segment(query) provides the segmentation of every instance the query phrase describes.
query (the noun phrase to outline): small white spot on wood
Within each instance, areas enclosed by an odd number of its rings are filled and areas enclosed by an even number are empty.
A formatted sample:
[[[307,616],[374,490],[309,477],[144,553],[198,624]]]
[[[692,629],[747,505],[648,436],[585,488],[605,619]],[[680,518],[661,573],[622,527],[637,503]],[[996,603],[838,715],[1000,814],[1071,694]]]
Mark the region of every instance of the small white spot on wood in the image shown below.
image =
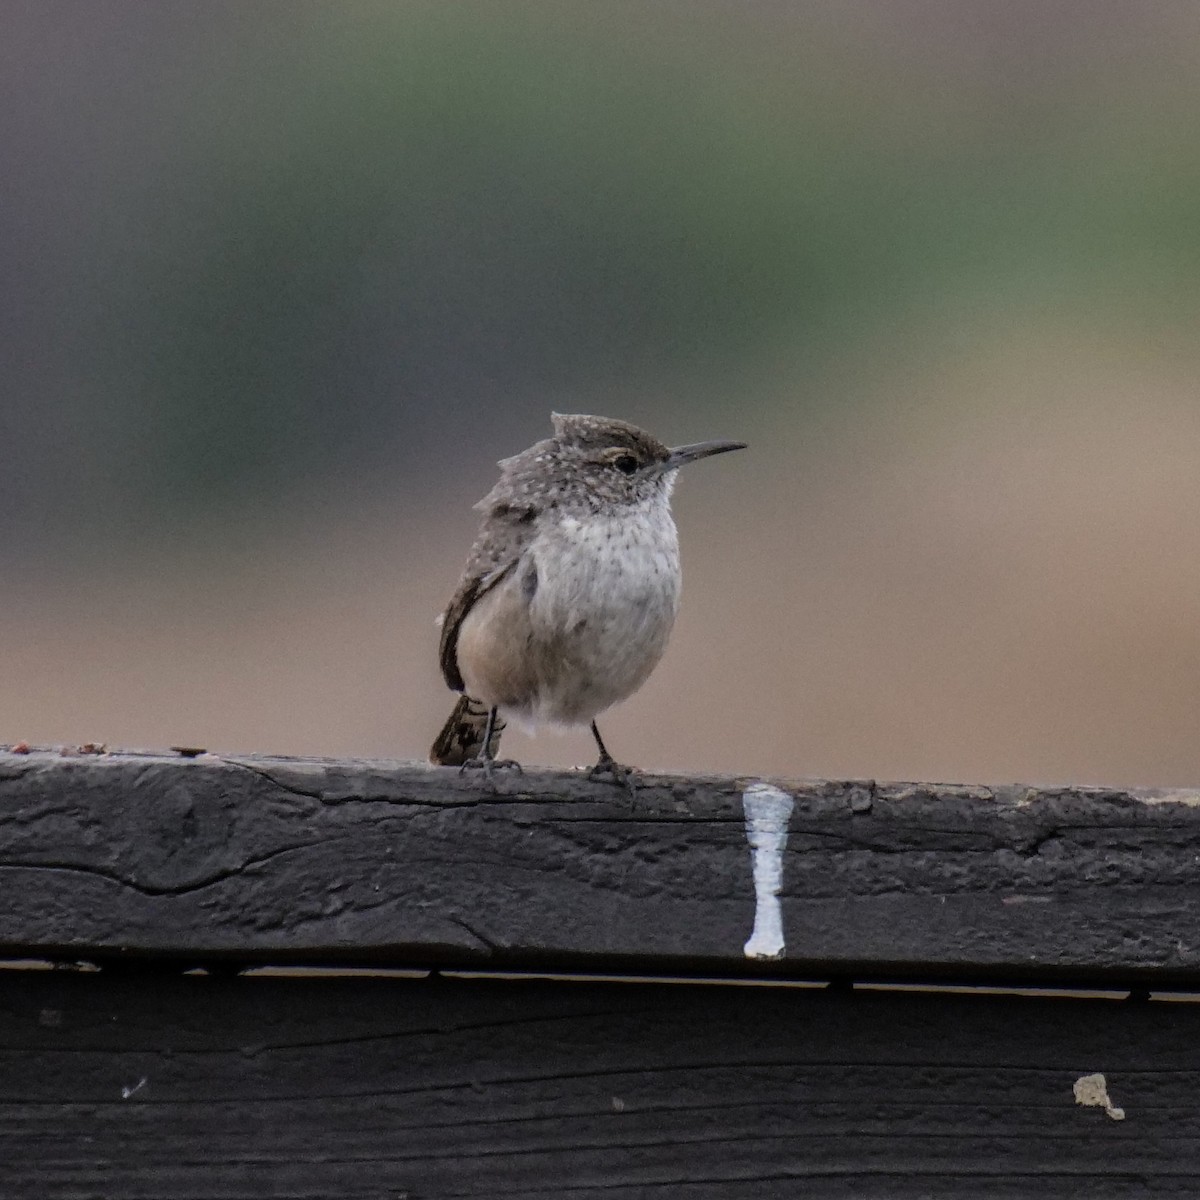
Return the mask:
[[[1113,1105],[1108,1092],[1105,1076],[1100,1072],[1079,1077],[1073,1084],[1074,1101],[1079,1105],[1103,1108],[1108,1117],[1117,1121],[1124,1120],[1125,1114],[1123,1109]]]
[[[793,798],[781,789],[765,783],[754,783],[742,793],[747,837],[751,849],[756,902],[753,932],[743,948],[748,958],[779,958],[785,949],[779,895],[782,883],[782,858],[788,835],[788,822],[794,806]]]
[[[128,1099],[144,1087],[148,1081],[148,1077],[142,1076],[137,1083],[131,1086],[123,1086],[121,1089],[122,1099]]]

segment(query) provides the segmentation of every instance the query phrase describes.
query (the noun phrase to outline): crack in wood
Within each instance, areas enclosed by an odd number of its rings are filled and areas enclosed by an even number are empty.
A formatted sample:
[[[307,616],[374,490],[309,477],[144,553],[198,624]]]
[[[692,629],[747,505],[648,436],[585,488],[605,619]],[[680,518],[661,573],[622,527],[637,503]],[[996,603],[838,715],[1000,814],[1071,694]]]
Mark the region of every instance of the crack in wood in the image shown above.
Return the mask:
[[[408,808],[447,812],[463,809],[486,809],[500,813],[515,807],[545,808],[562,806],[563,800],[560,794],[541,795],[535,792],[523,791],[465,794],[457,787],[468,787],[468,783],[459,784],[455,770],[455,789],[446,798],[427,798],[409,793],[400,794],[363,790],[351,791],[336,791],[329,789],[310,789],[283,778],[260,766],[235,758],[221,758],[222,762],[247,770],[284,792],[302,798],[310,799],[323,806],[337,808],[356,804],[371,805],[377,804],[399,809]],[[605,804],[615,816],[627,812],[628,806],[612,802],[610,789],[597,787],[594,794],[581,795],[579,802],[590,800]],[[569,780],[572,786],[586,782],[586,774]],[[591,818],[599,822],[613,820],[609,817]],[[452,768],[439,768],[448,772]]]
[[[496,943],[481,933],[458,914],[447,914],[447,920],[462,929],[491,954],[496,954],[500,948]]]
[[[10,860],[0,861],[0,871],[10,870],[64,872],[96,877],[151,898],[189,895],[228,880],[235,879],[253,868],[267,864],[280,857],[312,846],[314,842],[304,842],[277,848],[269,852],[187,883],[175,885],[160,885],[144,884],[120,873],[90,864],[48,861],[28,861]]]

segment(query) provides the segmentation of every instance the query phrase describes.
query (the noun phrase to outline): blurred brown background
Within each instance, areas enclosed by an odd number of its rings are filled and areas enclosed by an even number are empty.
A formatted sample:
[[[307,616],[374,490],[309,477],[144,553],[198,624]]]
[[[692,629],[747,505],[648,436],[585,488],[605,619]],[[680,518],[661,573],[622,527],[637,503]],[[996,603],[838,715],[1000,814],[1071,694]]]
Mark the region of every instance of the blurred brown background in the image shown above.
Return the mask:
[[[424,3],[407,0],[8,0],[0,40],[0,323],[0,739],[419,758],[452,703],[437,673],[435,616],[454,586],[498,459],[545,435],[551,408],[633,419],[671,442],[742,437],[752,450],[695,467],[677,492],[686,581],[683,611],[669,654],[644,691],[601,723],[617,756],[647,767],[891,778],[1200,784],[1200,7],[1188,0],[905,0]],[[527,761],[590,763],[587,733],[507,741]]]

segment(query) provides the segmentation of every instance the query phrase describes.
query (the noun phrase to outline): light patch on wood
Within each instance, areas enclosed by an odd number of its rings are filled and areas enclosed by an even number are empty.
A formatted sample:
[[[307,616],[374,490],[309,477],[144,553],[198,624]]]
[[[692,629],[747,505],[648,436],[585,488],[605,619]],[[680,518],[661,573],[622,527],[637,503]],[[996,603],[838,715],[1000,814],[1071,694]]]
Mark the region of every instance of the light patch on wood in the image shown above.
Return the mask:
[[[1151,805],[1172,803],[1192,807],[1200,807],[1200,794],[1192,790],[1176,789],[1167,789],[1165,790],[1141,793],[1138,797],[1145,803]]]
[[[787,839],[789,819],[794,806],[793,798],[781,789],[765,783],[755,783],[745,789],[743,799],[747,838],[751,849],[756,902],[753,932],[743,948],[748,958],[780,958],[785,948],[780,902],[778,896],[782,883],[782,858]]]
[[[1079,1077],[1073,1084],[1073,1092],[1076,1103],[1083,1106],[1101,1107],[1111,1119],[1119,1121],[1125,1119],[1124,1109],[1113,1105],[1108,1092],[1105,1076],[1100,1072]]]

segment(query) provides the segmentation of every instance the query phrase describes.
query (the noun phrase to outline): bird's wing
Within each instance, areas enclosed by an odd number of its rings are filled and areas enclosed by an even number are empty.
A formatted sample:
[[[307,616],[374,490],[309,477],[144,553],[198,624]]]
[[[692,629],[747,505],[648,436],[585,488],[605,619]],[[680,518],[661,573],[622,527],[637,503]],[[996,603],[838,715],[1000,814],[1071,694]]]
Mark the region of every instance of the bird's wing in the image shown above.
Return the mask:
[[[464,690],[464,682],[457,661],[457,644],[462,622],[478,600],[512,572],[534,536],[537,510],[531,507],[517,508],[502,504],[493,509],[472,551],[459,585],[442,616],[439,655],[443,676],[449,688],[460,692]]]

